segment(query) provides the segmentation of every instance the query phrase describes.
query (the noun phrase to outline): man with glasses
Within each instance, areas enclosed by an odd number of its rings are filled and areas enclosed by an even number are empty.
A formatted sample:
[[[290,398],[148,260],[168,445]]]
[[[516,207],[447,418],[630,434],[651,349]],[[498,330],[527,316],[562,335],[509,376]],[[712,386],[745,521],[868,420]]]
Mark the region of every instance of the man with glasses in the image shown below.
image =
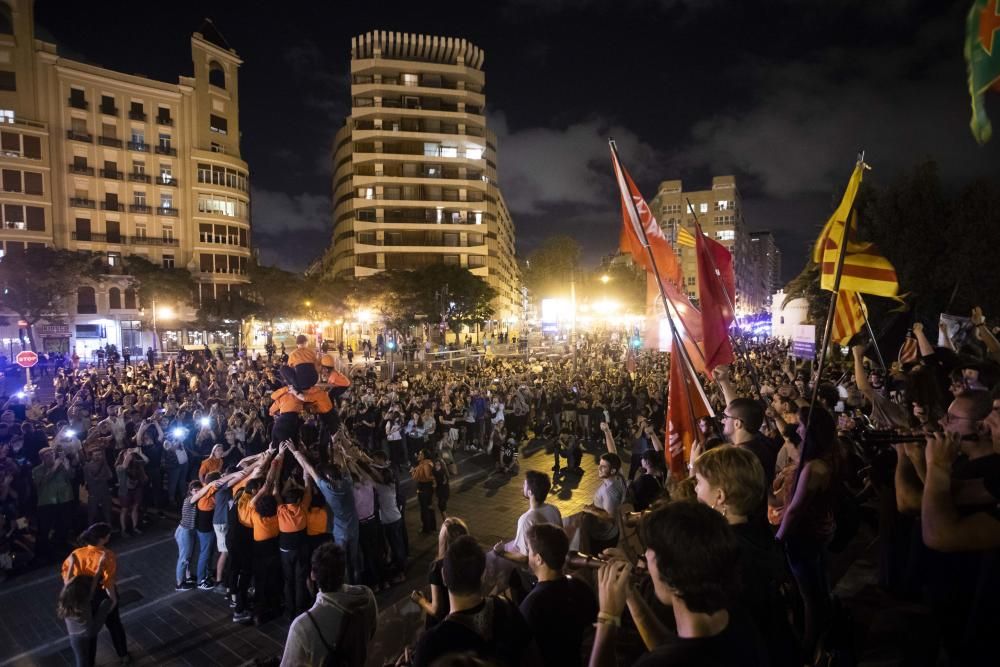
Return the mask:
[[[734,445],[746,448],[755,454],[760,461],[767,479],[767,488],[771,488],[774,479],[779,445],[759,432],[764,420],[764,408],[758,401],[740,397],[730,401],[723,415],[723,434]]]

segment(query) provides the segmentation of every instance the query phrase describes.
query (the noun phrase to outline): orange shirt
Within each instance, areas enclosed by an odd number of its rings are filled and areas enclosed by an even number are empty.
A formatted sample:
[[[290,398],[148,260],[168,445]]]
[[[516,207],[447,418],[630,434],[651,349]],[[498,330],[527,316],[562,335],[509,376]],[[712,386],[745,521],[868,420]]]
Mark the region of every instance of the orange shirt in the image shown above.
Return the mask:
[[[304,404],[290,392],[289,387],[282,387],[271,393],[272,403],[269,409],[269,413],[272,417],[277,414],[293,413],[301,413],[304,409]]]
[[[433,464],[429,459],[424,459],[415,467],[411,477],[415,482],[419,483],[434,482],[433,468]]]
[[[254,511],[252,503],[252,495],[248,493],[243,493],[237,504],[237,513],[240,523],[247,527],[252,527],[252,522],[251,515]]]
[[[311,502],[311,490],[306,488],[301,501],[297,504],[289,503],[282,504],[278,506],[278,521],[279,531],[283,533],[296,533],[305,530],[307,522],[306,510]]]
[[[204,479],[210,472],[221,472],[223,463],[223,459],[217,459],[213,457],[210,457],[202,461],[199,471],[199,478]]]
[[[99,562],[103,554],[108,553],[104,564],[103,585],[107,590],[115,586],[117,570],[117,560],[115,554],[107,548],[89,545],[77,549],[72,552],[76,555],[77,566],[73,573],[69,572],[70,562],[69,557],[63,562],[61,570],[64,579],[70,575],[84,575],[95,576]]]
[[[214,486],[211,486],[204,496],[199,499],[197,503],[197,509],[206,512],[212,511],[215,509],[216,501],[214,497],[217,490]]]
[[[296,347],[289,355],[288,362],[288,366],[293,367],[302,364],[311,364],[318,367],[318,359],[315,349],[308,347],[302,348]]]
[[[328,532],[328,515],[325,507],[310,507],[307,512],[306,517],[306,531],[309,536],[324,534]]]
[[[253,538],[255,542],[259,542],[278,537],[279,533],[278,516],[267,517],[263,517],[253,509],[250,515],[250,519],[253,531]]]

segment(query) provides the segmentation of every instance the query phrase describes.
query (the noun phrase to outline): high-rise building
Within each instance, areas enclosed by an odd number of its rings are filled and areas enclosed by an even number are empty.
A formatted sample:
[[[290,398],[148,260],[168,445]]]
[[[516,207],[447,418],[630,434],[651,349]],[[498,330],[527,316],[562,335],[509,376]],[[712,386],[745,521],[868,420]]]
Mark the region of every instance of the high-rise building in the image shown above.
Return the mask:
[[[0,2],[0,166],[2,173],[0,246],[4,254],[38,246],[95,252],[107,258],[109,279],[97,285],[81,285],[70,305],[70,324],[43,326],[39,336],[43,350],[65,352],[75,347],[81,356],[108,343],[138,351],[152,345],[148,313],[124,278],[116,278],[123,256],[137,255],[163,267],[187,267],[198,281],[198,302],[220,300],[243,289],[251,256],[248,169],[240,154],[238,70],[242,61],[208,19],[190,39],[194,74],[169,83],[111,70],[61,55],[56,45],[35,34],[32,1]],[[171,328],[178,323],[160,322],[161,344],[168,347],[213,342],[212,334]]]
[[[764,292],[767,296],[765,306],[770,307],[771,296],[781,288],[781,254],[775,242],[773,233],[769,229],[750,233],[751,245],[758,271],[759,277],[763,285]]]
[[[727,247],[733,253],[736,292],[734,305],[738,315],[758,312],[766,306],[768,293],[764,291],[762,282],[756,278],[757,271],[743,214],[742,201],[733,176],[713,176],[711,190],[684,191],[682,180],[663,181],[649,206],[680,258],[688,295],[695,299],[698,295],[697,259],[693,248],[677,244],[678,233],[682,228],[693,234],[695,218],[699,222],[704,233]]]
[[[324,271],[338,278],[360,278],[391,269],[414,269],[437,263],[461,266],[482,277],[498,292],[495,317],[504,322],[520,316],[522,311],[514,253],[514,230],[511,217],[496,181],[496,136],[486,128],[483,51],[464,39],[379,31],[353,37],[351,48],[351,114],[335,137],[333,156],[333,245],[324,262]]]

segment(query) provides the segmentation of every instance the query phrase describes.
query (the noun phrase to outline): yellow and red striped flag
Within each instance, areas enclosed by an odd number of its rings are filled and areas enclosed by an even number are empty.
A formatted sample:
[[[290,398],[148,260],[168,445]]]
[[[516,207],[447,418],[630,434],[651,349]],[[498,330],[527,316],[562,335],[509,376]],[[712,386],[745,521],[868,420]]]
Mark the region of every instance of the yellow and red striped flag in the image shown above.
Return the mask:
[[[865,318],[864,303],[860,295],[856,292],[848,290],[840,290],[837,301],[831,339],[841,345],[846,345],[852,337],[859,333],[864,325]]]
[[[841,246],[844,242],[846,230],[847,244],[840,285],[841,290],[888,297],[897,297],[899,287],[897,275],[893,265],[885,258],[874,244],[856,241],[857,217],[853,209],[854,200],[866,165],[859,161],[850,179],[841,203],[830,218],[816,241],[812,260],[821,266],[821,288],[830,291],[834,290],[837,264]]]
[[[696,238],[692,233],[679,223],[678,224],[676,239],[676,244],[679,246],[685,246],[693,248],[696,247]]]

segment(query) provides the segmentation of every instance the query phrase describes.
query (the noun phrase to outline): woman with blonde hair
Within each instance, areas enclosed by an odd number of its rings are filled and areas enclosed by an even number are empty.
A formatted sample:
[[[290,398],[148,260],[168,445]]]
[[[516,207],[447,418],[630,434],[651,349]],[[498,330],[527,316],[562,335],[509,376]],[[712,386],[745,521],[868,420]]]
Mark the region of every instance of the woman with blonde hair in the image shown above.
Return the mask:
[[[437,558],[432,562],[429,574],[429,580],[431,592],[431,600],[427,599],[421,591],[415,589],[411,594],[411,599],[426,613],[426,628],[432,628],[450,613],[450,603],[447,589],[444,583],[442,573],[444,557],[450,547],[458,538],[469,534],[468,526],[462,519],[455,517],[449,517],[443,521],[439,532]]]

